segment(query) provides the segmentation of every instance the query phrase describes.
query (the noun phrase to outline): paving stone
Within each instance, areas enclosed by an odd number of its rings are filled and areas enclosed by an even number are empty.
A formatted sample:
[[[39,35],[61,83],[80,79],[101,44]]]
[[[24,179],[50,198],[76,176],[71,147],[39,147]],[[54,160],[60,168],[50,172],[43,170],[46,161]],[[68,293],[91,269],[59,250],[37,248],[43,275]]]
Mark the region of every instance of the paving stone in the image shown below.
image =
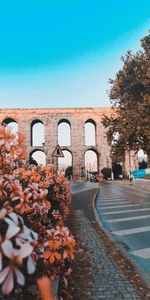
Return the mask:
[[[132,285],[121,271],[115,261],[110,260],[102,243],[99,236],[97,234],[94,229],[91,225],[87,217],[84,215],[84,210],[75,210],[75,214],[78,226],[78,231],[80,235],[80,239],[85,246],[86,247],[92,268],[95,271],[91,275],[91,284],[87,288],[86,295],[91,296],[91,300],[98,299],[102,299],[107,300],[111,299],[120,300],[144,300],[137,293]],[[93,294],[93,290],[96,292]]]

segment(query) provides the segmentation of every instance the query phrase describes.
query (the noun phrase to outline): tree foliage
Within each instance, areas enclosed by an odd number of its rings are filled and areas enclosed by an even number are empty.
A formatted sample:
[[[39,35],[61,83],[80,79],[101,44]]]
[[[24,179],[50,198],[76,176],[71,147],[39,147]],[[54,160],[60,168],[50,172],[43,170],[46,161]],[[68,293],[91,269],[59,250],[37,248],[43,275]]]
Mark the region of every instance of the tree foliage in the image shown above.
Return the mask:
[[[101,171],[101,172],[103,175],[105,180],[108,180],[106,179],[111,178],[111,169],[107,167],[104,167]]]
[[[112,156],[115,161],[120,161],[121,158],[127,150],[133,150],[137,151],[141,149],[146,152],[150,162],[150,34],[141,40],[142,51],[141,50],[134,54],[129,50],[123,58],[122,56],[123,68],[116,74],[116,78],[109,80],[111,86],[110,93],[110,101],[113,109],[113,113],[110,117],[106,116],[103,119],[103,124],[107,130],[107,138],[109,143],[112,147]]]
[[[147,168],[147,162],[143,159],[142,161],[138,163],[139,167],[139,169],[143,169]]]

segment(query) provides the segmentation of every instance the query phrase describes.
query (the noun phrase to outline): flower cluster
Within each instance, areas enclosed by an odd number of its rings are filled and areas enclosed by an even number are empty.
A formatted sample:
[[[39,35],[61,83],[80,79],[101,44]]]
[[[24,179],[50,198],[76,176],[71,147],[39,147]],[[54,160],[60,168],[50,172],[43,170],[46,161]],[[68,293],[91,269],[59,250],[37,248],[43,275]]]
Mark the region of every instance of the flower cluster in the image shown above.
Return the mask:
[[[13,290],[17,284],[21,285],[25,285],[25,279],[32,273],[36,274],[31,279],[47,274],[52,279],[59,275],[63,277],[65,281],[70,271],[70,264],[74,257],[75,242],[67,227],[64,227],[64,223],[69,212],[69,206],[71,202],[71,194],[69,186],[65,178],[60,175],[56,177],[53,165],[45,167],[41,166],[32,167],[25,163],[26,152],[23,144],[24,138],[19,132],[16,136],[11,133],[10,129],[4,126],[0,126],[0,285],[4,294],[8,294]]]
[[[2,284],[2,292],[5,294],[9,294],[14,288],[15,277],[18,284],[23,285],[25,284],[25,274],[32,274],[35,270],[35,262],[33,258],[34,249],[37,243],[37,239],[38,237],[36,233],[28,228],[24,223],[22,218],[18,215],[13,212],[9,214],[4,207],[0,212],[0,284]]]
[[[15,208],[20,210],[19,213],[26,213],[32,215],[38,214],[38,218],[42,224],[42,219],[47,213],[50,220],[53,225],[63,224],[69,211],[69,206],[71,202],[71,194],[69,186],[66,179],[62,175],[56,176],[54,170],[53,166],[48,167],[38,166],[32,168],[31,170],[29,166],[27,166],[20,168],[16,169],[14,173],[16,179],[17,177],[24,191],[24,197],[20,197],[20,203]]]
[[[44,244],[44,257],[47,261],[46,264],[50,265],[49,271],[50,270],[54,270],[56,274],[52,273],[51,272],[51,277],[59,275],[61,269],[62,272],[62,269],[64,274],[67,274],[69,270],[70,263],[74,258],[75,241],[74,238],[67,227],[56,226],[55,228],[46,231],[46,241]]]
[[[16,135],[12,134],[10,129],[11,128],[0,125],[0,168],[1,174],[5,174],[5,173],[9,174],[11,173],[12,175],[13,170],[16,165],[19,165],[19,161],[20,162],[26,158],[26,152],[25,148],[23,144],[25,139],[23,135],[20,133],[19,133]]]

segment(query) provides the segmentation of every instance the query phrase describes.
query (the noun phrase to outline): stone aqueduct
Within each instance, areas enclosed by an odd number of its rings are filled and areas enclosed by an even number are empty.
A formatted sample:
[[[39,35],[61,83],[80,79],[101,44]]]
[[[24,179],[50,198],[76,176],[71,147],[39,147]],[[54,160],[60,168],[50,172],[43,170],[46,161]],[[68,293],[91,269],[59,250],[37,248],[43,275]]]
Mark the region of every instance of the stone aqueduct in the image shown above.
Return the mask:
[[[37,108],[33,109],[0,109],[0,122],[4,122],[6,120],[13,120],[18,123],[18,127],[19,131],[23,133],[26,137],[26,145],[28,156],[37,149],[43,151],[46,155],[46,160],[48,164],[51,160],[51,156],[55,148],[58,143],[58,124],[64,121],[70,123],[71,133],[71,145],[62,147],[63,150],[67,150],[71,152],[73,160],[73,174],[75,178],[80,177],[81,173],[81,168],[85,168],[85,154],[87,150],[93,150],[97,154],[98,168],[99,173],[103,167],[111,167],[110,147],[109,147],[106,139],[105,130],[103,126],[101,121],[104,114],[109,115],[112,113],[111,108],[55,108],[57,109],[49,108]],[[45,135],[45,140],[43,146],[32,146],[31,139],[31,132],[32,124],[36,123],[37,121],[43,123],[44,127]],[[85,130],[84,130],[86,122],[91,122],[95,125],[96,141],[95,146],[86,146],[85,143]],[[128,173],[128,158],[124,164],[124,171]]]

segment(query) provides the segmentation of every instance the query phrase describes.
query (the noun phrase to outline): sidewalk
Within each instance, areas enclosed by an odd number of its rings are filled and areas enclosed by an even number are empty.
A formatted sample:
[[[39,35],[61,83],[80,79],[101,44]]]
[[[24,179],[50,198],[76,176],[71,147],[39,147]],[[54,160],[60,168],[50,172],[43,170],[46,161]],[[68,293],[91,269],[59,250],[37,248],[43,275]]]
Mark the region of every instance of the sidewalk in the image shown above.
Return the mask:
[[[87,206],[78,209],[76,205],[73,216],[74,220],[73,221],[74,233],[76,237],[78,248],[76,259],[73,272],[72,286],[73,294],[73,300],[96,300],[100,299],[107,300],[111,299],[116,300],[139,300],[150,299],[149,290],[144,286],[139,277],[128,263],[124,261],[111,241],[108,240],[103,231],[96,222],[96,221],[92,207],[92,200],[91,198]],[[78,196],[81,201],[84,201],[83,192],[81,197],[80,192]],[[115,260],[117,256],[120,263]],[[77,198],[73,200],[76,202]],[[130,276],[127,276],[128,272]]]

